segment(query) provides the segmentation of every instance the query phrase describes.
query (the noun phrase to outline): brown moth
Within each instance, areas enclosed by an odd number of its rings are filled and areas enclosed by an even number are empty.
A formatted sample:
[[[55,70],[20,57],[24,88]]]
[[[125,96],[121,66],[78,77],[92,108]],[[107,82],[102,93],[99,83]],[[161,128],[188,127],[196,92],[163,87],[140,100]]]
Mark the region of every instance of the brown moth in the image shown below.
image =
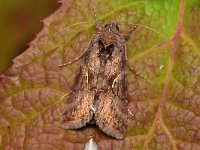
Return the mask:
[[[70,92],[67,102],[65,110],[63,113],[61,124],[62,128],[67,129],[77,129],[85,126],[88,124],[95,122],[98,127],[105,133],[110,136],[114,137],[117,139],[123,139],[127,128],[128,105],[127,92],[127,86],[125,73],[126,57],[125,37],[123,33],[120,32],[116,22],[112,21],[104,26],[96,25],[95,33],[88,48],[85,52],[81,58],[81,63],[79,71],[76,77]]]

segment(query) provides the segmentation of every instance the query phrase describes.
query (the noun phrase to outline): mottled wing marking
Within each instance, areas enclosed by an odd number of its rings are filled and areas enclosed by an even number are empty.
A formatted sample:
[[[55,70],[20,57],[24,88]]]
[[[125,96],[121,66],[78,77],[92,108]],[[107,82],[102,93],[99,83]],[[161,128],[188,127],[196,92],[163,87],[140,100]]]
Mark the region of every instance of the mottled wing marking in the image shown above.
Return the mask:
[[[71,99],[71,103],[66,103],[65,106],[65,110],[63,114],[63,117],[61,122],[61,126],[66,129],[77,129],[85,126],[93,117],[93,112],[90,108],[92,104],[93,106],[94,96],[94,92],[92,91],[88,91],[87,76],[88,75],[83,75],[83,69],[85,68],[80,68],[79,74],[76,77],[74,85],[73,85],[69,99],[70,101]]]
[[[126,113],[121,112],[121,108],[118,106],[123,107],[123,105],[119,105],[118,101],[119,102],[120,101],[112,92],[110,93],[106,93],[102,92],[99,96],[99,98],[96,103],[96,107],[97,109],[95,113],[95,117],[96,123],[102,131],[103,131],[107,134],[118,139],[122,139],[124,138],[124,134],[126,130],[127,125],[126,122]]]
[[[119,68],[108,73],[110,77],[112,80],[108,83],[107,84],[107,88],[111,88],[110,89],[101,91],[98,97],[95,101],[95,105],[97,109],[95,113],[95,117],[96,123],[102,131],[103,131],[108,135],[109,135],[118,139],[123,139],[124,137],[127,126],[127,116],[128,112],[127,107],[128,103],[127,96],[127,86],[125,78],[125,72],[123,67],[124,63],[124,60],[119,58],[117,62],[113,61],[110,63],[106,63],[106,67],[110,68],[114,68],[119,67]],[[113,75],[116,78],[112,78]],[[117,58],[117,56],[114,57]]]

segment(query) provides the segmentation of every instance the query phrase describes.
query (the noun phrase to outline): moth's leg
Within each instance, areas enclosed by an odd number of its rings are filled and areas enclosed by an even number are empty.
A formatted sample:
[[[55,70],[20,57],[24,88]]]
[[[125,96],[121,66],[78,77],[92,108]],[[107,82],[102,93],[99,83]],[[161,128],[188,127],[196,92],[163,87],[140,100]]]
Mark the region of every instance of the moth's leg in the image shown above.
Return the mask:
[[[135,73],[135,69],[130,66],[128,62],[127,53],[127,49],[125,49],[125,54],[126,64],[129,70],[133,73],[138,77],[146,79],[146,77],[140,76],[136,71]],[[137,25],[136,25],[128,32],[123,34],[123,35],[126,41],[130,36],[131,34],[137,27]]]
[[[126,58],[125,56],[126,62],[126,64],[129,70],[137,76],[138,77],[143,78],[145,77],[140,76],[136,71],[135,73],[135,69],[130,66],[128,62],[127,53],[127,49],[125,49],[125,54]],[[137,25],[133,25],[135,26],[133,27],[132,28],[129,32],[123,34],[123,35],[126,41],[127,40],[128,40],[132,32],[135,31],[136,27],[137,29]]]
[[[138,77],[145,79],[147,78],[145,77],[144,77],[140,75],[136,72],[135,73],[135,69],[130,66],[128,62],[127,53],[127,49],[125,49],[125,54],[126,64],[129,70],[133,73]],[[130,36],[131,34],[137,27],[137,25],[136,25],[128,32],[123,34],[123,35],[126,41]]]
[[[64,109],[64,101],[63,100],[64,98],[69,96],[69,92],[65,94],[59,99],[59,102],[61,102]]]
[[[60,64],[57,66],[61,67],[66,66],[72,64],[77,61],[81,59],[84,55],[86,53],[87,49],[84,50],[84,51],[80,56],[73,60],[63,64]]]
[[[87,70],[86,76],[85,74],[86,78],[87,87],[88,89],[89,78],[89,74]]]
[[[119,74],[113,81],[112,86],[113,89],[116,82],[117,82]]]
[[[90,109],[94,112],[96,111],[96,108],[95,110],[94,105],[90,105]]]
[[[134,27],[132,27],[130,31],[126,33],[123,33],[124,39],[127,40],[129,39],[131,34],[132,34],[133,30],[134,32],[137,27],[137,25],[134,25]]]
[[[87,89],[89,92],[89,84],[88,86],[89,82],[89,72],[87,71],[86,76],[85,74],[86,77]],[[94,104],[90,104],[90,108],[94,113],[95,111]]]
[[[70,94],[69,93],[69,92],[65,94],[60,98],[60,102],[61,101]]]
[[[122,75],[126,74],[124,73],[119,73],[121,74],[117,74],[119,75],[114,79],[112,84],[112,88],[114,88],[115,84],[122,78]]]
[[[129,108],[128,107],[128,112],[133,118],[133,113],[131,112]]]
[[[126,61],[126,64],[129,70],[133,73],[138,77],[144,79],[148,78],[146,76],[142,76],[138,73],[136,72],[134,68],[129,65],[128,61]]]
[[[89,72],[87,71],[85,76],[86,78],[87,87],[87,91],[89,91],[88,82],[89,84]],[[95,112],[95,108],[94,108],[93,104],[90,104],[90,109],[94,112]]]

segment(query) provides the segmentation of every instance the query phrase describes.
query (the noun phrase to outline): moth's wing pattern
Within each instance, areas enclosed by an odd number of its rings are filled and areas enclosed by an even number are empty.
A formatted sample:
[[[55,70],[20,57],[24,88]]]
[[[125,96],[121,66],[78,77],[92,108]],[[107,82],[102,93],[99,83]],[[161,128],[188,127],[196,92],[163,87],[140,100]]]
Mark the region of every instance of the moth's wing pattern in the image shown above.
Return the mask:
[[[95,117],[96,123],[102,131],[103,131],[108,135],[109,135],[118,139],[122,139],[124,138],[124,134],[126,130],[127,126],[127,116],[128,112],[127,107],[127,91],[126,82],[124,74],[121,74],[119,79],[109,92],[108,91],[104,91],[100,92],[98,99],[96,100],[95,107],[97,108],[95,112]]]
[[[125,75],[125,71],[124,67],[125,65],[125,52],[123,44],[119,44],[119,46],[116,42],[114,45],[114,49],[112,52],[112,59],[110,60],[106,56],[102,62],[106,62],[103,68],[104,72],[98,76],[100,80],[100,76],[104,76],[106,77],[102,79],[106,82],[106,87],[100,86],[99,93],[98,97],[95,100],[95,109],[96,107],[95,115],[95,119],[96,123],[102,131],[103,131],[108,135],[116,138],[117,139],[123,139],[126,131],[128,118],[127,117],[128,112],[127,108],[128,104],[127,95],[127,87]],[[109,40],[105,42],[110,42]]]
[[[65,106],[65,110],[62,117],[61,126],[65,129],[77,129],[85,126],[93,117],[93,112],[90,108],[93,103],[94,99],[94,95],[93,91],[88,91],[87,74],[83,74],[86,73],[87,73],[87,68],[85,68],[81,66],[78,74],[75,79],[74,85],[72,87],[71,92],[69,98],[70,103],[66,103]]]
[[[119,98],[118,98],[112,93],[107,93],[107,94],[102,92],[99,96],[98,103],[97,101],[96,106],[97,110],[95,112],[95,117],[96,123],[102,131],[103,131],[108,135],[109,135],[118,139],[123,139],[124,137],[124,133],[126,130],[127,125],[126,120],[127,115],[125,110],[122,111],[122,107],[126,108],[125,107],[125,104],[121,103],[120,102]]]

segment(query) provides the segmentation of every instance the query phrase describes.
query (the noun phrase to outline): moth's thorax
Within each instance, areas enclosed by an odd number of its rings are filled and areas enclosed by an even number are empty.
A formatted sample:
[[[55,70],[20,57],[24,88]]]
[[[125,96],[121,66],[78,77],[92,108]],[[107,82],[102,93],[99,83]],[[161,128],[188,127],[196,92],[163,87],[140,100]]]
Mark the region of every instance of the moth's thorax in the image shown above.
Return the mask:
[[[112,21],[111,22],[102,27],[98,30],[98,40],[101,40],[104,46],[106,47],[112,44],[117,45],[117,42],[119,45],[119,43],[123,44],[124,43],[121,43],[125,41],[123,35],[119,30],[119,28],[116,23],[117,22]]]

